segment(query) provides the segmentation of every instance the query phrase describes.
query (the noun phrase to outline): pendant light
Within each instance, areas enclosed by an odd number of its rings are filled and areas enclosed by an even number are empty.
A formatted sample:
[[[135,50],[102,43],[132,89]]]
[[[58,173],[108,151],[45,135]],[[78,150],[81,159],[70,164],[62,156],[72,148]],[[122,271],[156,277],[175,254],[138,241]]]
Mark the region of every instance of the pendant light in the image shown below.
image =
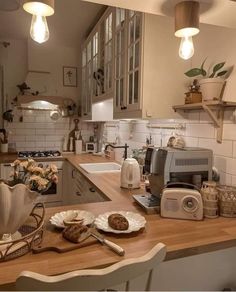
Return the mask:
[[[175,7],[175,36],[181,38],[181,41],[179,51],[179,56],[184,59],[186,60],[192,57],[194,53],[194,47],[192,39],[192,37],[198,34],[200,30],[199,29],[199,6],[200,8],[199,2],[193,1],[185,1],[178,3]]]
[[[33,15],[32,18],[31,24],[30,33],[32,39],[39,43],[43,43],[49,39],[49,32],[47,23],[46,16],[50,16],[54,14],[54,0],[37,0],[33,1],[28,0],[30,1],[24,1],[23,8],[25,11]]]

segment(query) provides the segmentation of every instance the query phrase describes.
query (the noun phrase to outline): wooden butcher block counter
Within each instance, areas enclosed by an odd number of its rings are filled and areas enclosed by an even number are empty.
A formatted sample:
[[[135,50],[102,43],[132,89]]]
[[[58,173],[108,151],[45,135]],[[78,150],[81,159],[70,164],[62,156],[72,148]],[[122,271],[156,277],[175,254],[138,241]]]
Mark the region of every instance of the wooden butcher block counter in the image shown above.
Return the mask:
[[[159,214],[148,215],[133,201],[132,196],[129,191],[120,189],[119,182],[119,173],[88,174],[82,172],[88,179],[110,199],[110,201],[80,205],[65,206],[50,208],[46,209],[46,228],[51,228],[48,219],[57,212],[73,209],[85,210],[93,212],[96,215],[109,211],[127,210],[139,213],[145,217],[147,222],[145,229],[134,233],[118,235],[109,233],[103,233],[107,239],[114,241],[125,249],[125,256],[121,257],[113,252],[108,248],[97,242],[91,245],[76,250],[61,254],[53,252],[46,252],[39,254],[27,254],[17,259],[0,263],[0,285],[14,282],[21,271],[28,270],[49,275],[55,275],[79,269],[95,267],[103,267],[112,264],[125,258],[131,258],[143,255],[157,243],[162,241],[167,247],[167,255],[166,260],[170,260],[236,246],[236,219],[233,219],[220,217],[216,219],[206,219],[203,221],[194,221],[165,219],[160,217]],[[90,155],[72,155],[63,157],[80,170],[79,164],[89,162],[100,162],[109,161],[102,157],[97,157]],[[50,237],[45,232],[44,242],[50,241]],[[132,193],[142,193],[142,190],[137,190]]]

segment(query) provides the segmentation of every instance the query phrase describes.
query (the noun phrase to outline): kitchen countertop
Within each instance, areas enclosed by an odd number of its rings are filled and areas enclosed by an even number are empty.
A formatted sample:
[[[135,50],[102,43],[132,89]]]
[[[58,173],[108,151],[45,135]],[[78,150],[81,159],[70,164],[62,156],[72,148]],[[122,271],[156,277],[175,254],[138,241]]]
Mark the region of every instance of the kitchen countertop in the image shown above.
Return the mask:
[[[109,239],[122,246],[126,252],[125,256],[121,257],[112,252],[108,248],[97,243],[80,249],[62,254],[58,254],[53,252],[48,252],[32,255],[30,253],[20,258],[11,261],[0,263],[1,270],[0,277],[0,285],[14,282],[21,271],[28,270],[49,275],[54,275],[80,269],[95,267],[103,267],[119,261],[124,258],[130,258],[140,256],[144,254],[149,250],[158,242],[163,242],[167,247],[167,253],[166,260],[170,260],[236,246],[236,219],[220,217],[216,219],[206,219],[202,221],[175,220],[162,218],[157,214],[147,215],[139,205],[134,202],[129,191],[119,188],[119,173],[88,174],[82,170],[82,172],[87,178],[110,199],[110,201],[95,203],[49,208],[46,211],[46,221],[55,213],[63,210],[76,209],[81,209],[90,211],[97,215],[107,211],[129,210],[130,211],[138,212],[146,218],[147,222],[145,230],[125,235],[103,234]],[[81,171],[78,163],[112,161],[103,157],[99,157],[87,154],[80,155],[65,155],[64,158]],[[142,193],[142,189],[132,191],[134,193]],[[43,240],[47,241],[46,236]]]

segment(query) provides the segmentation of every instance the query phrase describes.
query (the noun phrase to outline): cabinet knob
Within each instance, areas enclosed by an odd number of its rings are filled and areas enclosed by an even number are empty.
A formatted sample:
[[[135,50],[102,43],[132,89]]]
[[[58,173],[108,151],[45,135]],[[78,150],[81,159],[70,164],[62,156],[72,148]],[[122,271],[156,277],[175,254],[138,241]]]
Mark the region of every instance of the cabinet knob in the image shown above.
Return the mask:
[[[92,187],[90,187],[89,190],[91,192],[95,192],[95,189]]]
[[[81,193],[77,191],[75,194],[78,196],[81,196]]]

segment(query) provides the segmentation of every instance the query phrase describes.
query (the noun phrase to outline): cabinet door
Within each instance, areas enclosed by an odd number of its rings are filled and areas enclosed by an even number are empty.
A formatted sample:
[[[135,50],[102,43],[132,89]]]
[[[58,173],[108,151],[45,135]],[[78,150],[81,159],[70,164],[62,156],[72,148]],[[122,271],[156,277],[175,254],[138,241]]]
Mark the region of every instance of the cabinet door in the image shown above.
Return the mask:
[[[142,30],[141,31],[142,23],[142,13],[129,10],[127,12],[126,10],[127,18],[128,39],[128,43],[127,50],[128,48],[127,65],[127,110],[132,111],[141,109],[140,87],[141,79],[141,72],[140,67],[141,60]]]
[[[116,8],[115,13],[115,20],[113,25],[115,34],[114,55],[114,76],[115,82],[114,87],[115,87],[114,110],[115,112],[119,112],[123,110],[127,107],[126,98],[126,72],[125,68],[126,50],[125,39],[126,41],[126,25],[125,10],[120,8]]]
[[[88,115],[87,104],[87,84],[86,80],[87,74],[87,47],[84,47],[82,50],[82,87],[81,98],[82,112],[82,116],[85,117]]]
[[[113,86],[113,74],[112,70],[113,60],[113,28],[112,24],[113,20],[113,14],[111,10],[109,10],[109,14],[106,17],[104,21],[104,32],[105,30],[104,39],[104,87],[105,93],[107,93],[111,91]]]
[[[93,81],[92,56],[92,40],[89,40],[85,46],[82,52],[82,116],[85,118],[90,119],[92,114],[92,103],[93,85]]]

